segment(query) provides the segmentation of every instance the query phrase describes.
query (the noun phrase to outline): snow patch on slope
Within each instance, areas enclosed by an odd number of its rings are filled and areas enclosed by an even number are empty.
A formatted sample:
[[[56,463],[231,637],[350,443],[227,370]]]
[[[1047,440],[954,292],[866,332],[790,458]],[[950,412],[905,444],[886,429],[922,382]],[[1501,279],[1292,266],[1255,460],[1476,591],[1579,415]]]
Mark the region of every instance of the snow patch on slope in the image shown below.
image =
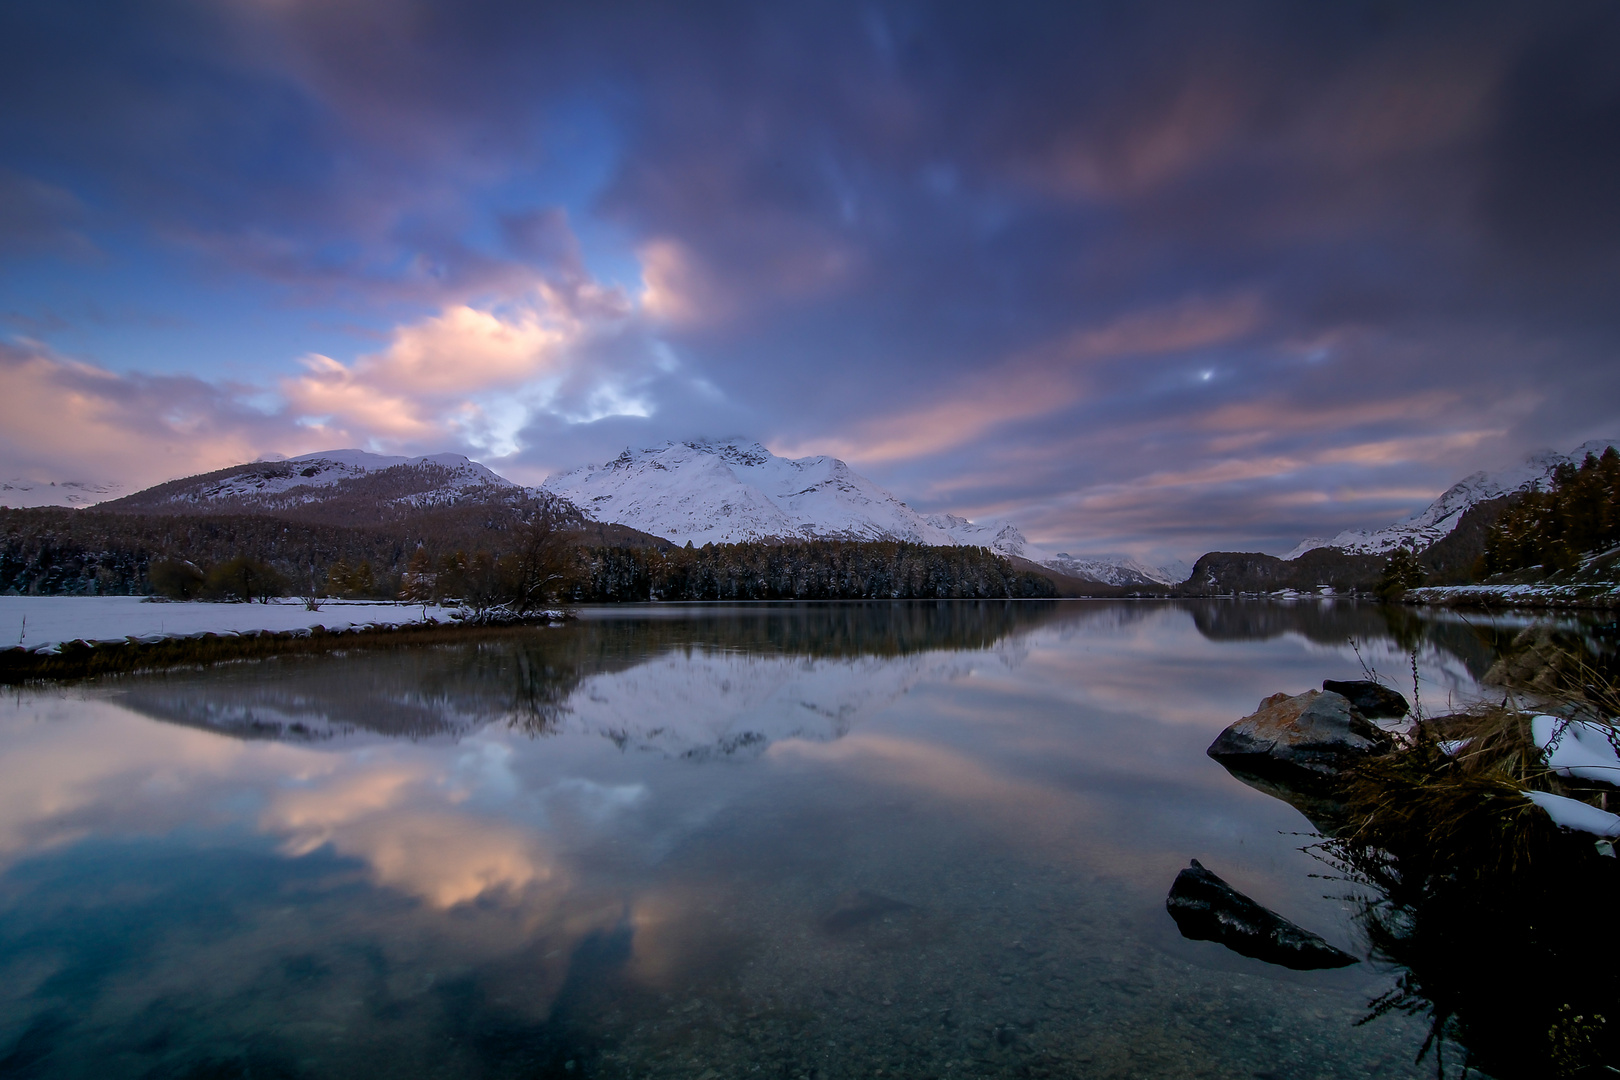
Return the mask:
[[[448,488],[455,491],[486,485],[517,487],[513,483],[484,466],[461,455],[449,453],[415,457],[379,455],[355,449],[319,452],[292,458],[257,469],[248,467],[186,496],[193,500],[210,500],[283,494],[296,488],[321,488],[397,466],[437,466],[451,472]]]
[[[85,507],[123,495],[123,485],[115,483],[99,483],[79,481],[59,482],[14,478],[0,482],[0,508],[18,509],[44,507]]]
[[[449,453],[415,457],[380,455],[353,449],[318,452],[288,459],[264,460],[159,485],[115,502],[112,509],[157,512],[237,511],[278,512],[355,497],[379,506],[399,508],[451,505],[468,497],[521,496],[527,490],[462,455]]]
[[[1533,454],[1517,465],[1494,473],[1477,472],[1457,483],[1419,513],[1378,530],[1346,530],[1333,538],[1308,538],[1282,558],[1287,562],[1317,548],[1334,548],[1353,554],[1383,554],[1403,546],[1422,551],[1454,531],[1467,510],[1476,504],[1548,482],[1557,466],[1568,463],[1579,464],[1588,453],[1601,455],[1610,445],[1620,446],[1620,440],[1594,440],[1584,444],[1569,455],[1548,451]]]

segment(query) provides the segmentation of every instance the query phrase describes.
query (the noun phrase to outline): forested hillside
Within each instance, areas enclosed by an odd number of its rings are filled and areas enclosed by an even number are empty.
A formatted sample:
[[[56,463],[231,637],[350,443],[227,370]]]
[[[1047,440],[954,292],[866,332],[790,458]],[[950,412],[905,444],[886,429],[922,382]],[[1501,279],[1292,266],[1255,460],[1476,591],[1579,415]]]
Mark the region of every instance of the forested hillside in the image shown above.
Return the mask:
[[[1057,595],[1051,580],[983,548],[827,541],[722,545],[680,549],[627,528],[548,516],[544,501],[521,500],[503,505],[462,504],[419,512],[398,527],[356,527],[257,515],[143,515],[57,509],[0,511],[0,592],[28,594],[151,594],[248,598],[279,593],[468,601],[478,606],[506,602],[519,591],[542,588],[546,597],[574,601],[879,598],[1001,598]]]
[[[1551,572],[1574,569],[1583,555],[1603,551],[1620,543],[1620,454],[1611,445],[1600,457],[1589,453],[1580,465],[1559,465],[1548,488],[1525,493],[1490,530],[1485,545],[1485,570],[1493,575],[1540,565]]]
[[[892,542],[809,541],[783,544],[745,543],[657,551],[652,549],[598,548],[584,552],[580,578],[573,586],[573,597],[579,601],[687,600],[1012,598],[1057,596],[1052,580],[1034,572],[1018,570],[1005,558],[985,548],[933,546]]]
[[[137,514],[58,508],[0,511],[0,594],[147,594],[157,591],[150,575],[154,564],[190,564],[205,580],[210,571],[234,560],[248,560],[273,570],[281,592],[386,597],[399,596],[412,561],[431,553],[434,562],[474,564],[481,552],[490,562],[521,548],[527,525],[546,514],[546,500],[518,500],[498,505],[466,503],[420,511],[394,526],[350,526],[284,517],[242,514]],[[633,546],[663,543],[632,530],[568,517],[559,522],[562,533],[580,546]]]

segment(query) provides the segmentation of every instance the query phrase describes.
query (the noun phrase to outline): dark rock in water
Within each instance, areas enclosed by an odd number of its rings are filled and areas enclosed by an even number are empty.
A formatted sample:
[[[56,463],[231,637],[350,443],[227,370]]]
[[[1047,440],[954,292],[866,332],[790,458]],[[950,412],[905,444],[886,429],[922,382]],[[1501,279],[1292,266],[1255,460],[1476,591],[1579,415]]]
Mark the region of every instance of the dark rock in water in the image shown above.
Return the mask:
[[[1360,960],[1328,944],[1323,938],[1303,929],[1245,897],[1193,859],[1190,868],[1180,871],[1167,898],[1167,909],[1186,939],[1215,941],[1243,955],[1297,970],[1339,968]]]
[[[1407,699],[1397,691],[1370,680],[1324,680],[1323,690],[1340,694],[1346,698],[1355,710],[1368,719],[1399,718],[1406,716],[1410,709]]]
[[[1365,719],[1342,694],[1309,691],[1294,697],[1281,692],[1263,700],[1256,712],[1229,726],[1209,747],[1206,753],[1231,768],[1262,776],[1281,775],[1307,782],[1334,779],[1343,770],[1368,757],[1389,752],[1394,745],[1391,736]]]

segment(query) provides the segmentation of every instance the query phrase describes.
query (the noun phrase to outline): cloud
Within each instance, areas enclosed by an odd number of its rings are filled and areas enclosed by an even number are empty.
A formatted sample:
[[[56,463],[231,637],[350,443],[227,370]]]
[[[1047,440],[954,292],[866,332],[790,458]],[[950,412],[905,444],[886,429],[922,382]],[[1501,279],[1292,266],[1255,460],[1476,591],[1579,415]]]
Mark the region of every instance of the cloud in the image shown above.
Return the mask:
[[[83,203],[71,191],[0,166],[0,257],[42,253],[82,259],[101,254],[83,230],[87,214]]]
[[[1262,306],[1254,295],[1216,301],[1195,297],[1178,303],[1127,313],[1101,326],[1075,330],[1054,341],[992,366],[989,370],[965,379],[947,399],[896,415],[880,415],[864,421],[853,435],[819,440],[837,452],[863,462],[882,462],[919,457],[981,440],[1003,424],[1053,413],[1070,407],[1085,394],[1089,369],[1111,362],[1169,354],[1230,343],[1252,332],[1262,319]]]
[[[299,857],[326,846],[366,863],[377,883],[421,898],[436,907],[448,908],[490,895],[520,895],[530,888],[554,882],[557,872],[551,860],[538,849],[533,832],[508,822],[482,819],[454,806],[441,787],[443,778],[423,761],[378,762],[364,769],[341,771],[314,784],[276,793],[258,822],[264,831],[284,837],[282,852]]]
[[[247,404],[255,389],[243,385],[217,384],[190,376],[119,373],[57,355],[37,342],[0,343],[0,457],[14,473],[50,479],[113,480],[142,485],[253,459],[266,450],[309,445],[288,424]]]

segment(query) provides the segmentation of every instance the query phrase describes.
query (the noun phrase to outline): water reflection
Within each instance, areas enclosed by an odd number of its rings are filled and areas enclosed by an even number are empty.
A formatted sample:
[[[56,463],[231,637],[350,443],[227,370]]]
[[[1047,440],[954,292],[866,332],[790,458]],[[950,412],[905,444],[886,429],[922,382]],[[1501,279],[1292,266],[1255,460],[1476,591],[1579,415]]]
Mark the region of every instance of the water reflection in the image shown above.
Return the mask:
[[[1212,735],[1266,694],[1360,672],[1348,638],[1360,635],[1363,660],[1400,667],[1409,652],[1367,609],[1228,612],[1215,605],[1055,603],[618,610],[562,629],[514,633],[461,647],[282,661],[10,697],[0,718],[0,1071],[24,1075],[589,1075],[889,1075],[1158,1075],[1306,1069],[1319,1076],[1406,1075],[1425,1028],[1400,1017],[1360,1030],[1350,1024],[1388,982],[1380,971],[1288,973],[1179,937],[1162,908],[1162,885],[1193,855],[1252,897],[1354,949],[1350,907],[1322,896],[1294,832],[1309,826],[1290,808],[1234,782],[1202,754]],[[1425,629],[1418,654],[1425,681],[1459,695],[1474,690],[1469,660]]]

